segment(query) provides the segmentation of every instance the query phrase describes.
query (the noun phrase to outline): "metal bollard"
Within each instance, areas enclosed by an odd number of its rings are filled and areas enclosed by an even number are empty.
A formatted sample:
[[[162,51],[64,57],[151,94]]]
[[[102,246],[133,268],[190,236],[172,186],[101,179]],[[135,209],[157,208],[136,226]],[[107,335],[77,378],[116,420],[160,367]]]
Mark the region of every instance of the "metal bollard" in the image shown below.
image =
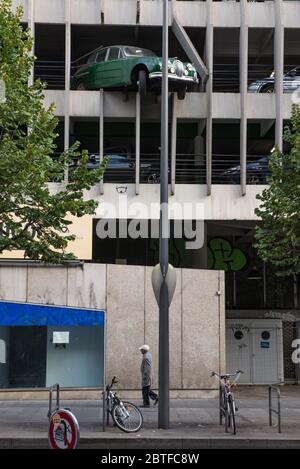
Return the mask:
[[[49,392],[49,407],[47,416],[48,416],[49,420],[52,414],[52,398],[53,392],[56,388],[56,409],[59,409],[60,397],[60,387],[58,383],[51,386],[50,385]]]
[[[278,387],[273,386],[269,386],[268,390],[269,392],[269,426],[273,426],[272,417],[272,413],[274,413],[278,415],[278,432],[281,433],[281,410],[280,395],[280,391]],[[272,408],[272,391],[276,391],[277,397],[277,410]]]

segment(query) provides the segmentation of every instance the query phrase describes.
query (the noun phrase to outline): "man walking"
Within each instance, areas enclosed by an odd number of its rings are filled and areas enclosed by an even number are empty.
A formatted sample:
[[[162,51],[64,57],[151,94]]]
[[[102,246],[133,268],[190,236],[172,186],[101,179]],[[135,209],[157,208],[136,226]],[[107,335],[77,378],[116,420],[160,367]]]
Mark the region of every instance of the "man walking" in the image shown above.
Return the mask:
[[[150,407],[150,398],[154,400],[154,405],[158,403],[158,398],[157,394],[150,389],[152,380],[152,356],[149,351],[150,349],[148,345],[145,344],[138,348],[142,352],[141,372],[142,386],[143,404],[141,407]]]

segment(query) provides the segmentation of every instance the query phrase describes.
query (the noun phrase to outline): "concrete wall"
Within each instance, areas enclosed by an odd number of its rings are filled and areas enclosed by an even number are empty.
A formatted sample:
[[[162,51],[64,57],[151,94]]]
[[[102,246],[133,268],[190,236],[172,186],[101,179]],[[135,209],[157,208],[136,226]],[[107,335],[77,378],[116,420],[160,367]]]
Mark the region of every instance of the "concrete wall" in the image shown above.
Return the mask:
[[[174,396],[202,396],[203,391],[215,388],[215,381],[210,378],[210,371],[224,369],[225,357],[225,343],[224,338],[225,318],[224,295],[224,275],[217,271],[177,269],[177,285],[170,311],[170,386]],[[140,374],[139,369],[141,358],[138,347],[144,343],[150,344],[154,365],[154,387],[158,383],[158,308],[152,292],[151,279],[151,267],[108,265],[107,341],[107,376],[108,382],[115,374],[119,379],[119,387],[137,391],[140,386]]]
[[[140,387],[140,365],[141,357],[138,347],[144,343],[149,343],[153,355],[155,383],[157,386],[158,356],[158,308],[153,295],[151,281],[152,267],[114,265],[86,264],[82,267],[45,267],[24,265],[15,267],[0,265],[0,300],[19,301],[33,303],[105,309],[107,314],[106,380],[108,381],[115,375],[119,377],[119,388],[139,392]],[[224,274],[217,271],[178,269],[176,290],[170,311],[170,386],[174,396],[198,396],[216,387],[215,381],[210,378],[209,370],[223,370],[225,361],[224,331],[225,327],[224,298]],[[66,379],[73,379],[76,386],[76,375],[84,372],[84,364],[89,358],[89,353],[100,338],[91,339],[91,347],[76,359],[70,356],[66,363],[58,360],[50,340],[52,328],[48,329],[48,368],[51,361],[56,360],[62,383]],[[53,382],[54,376],[48,379],[47,385]],[[79,343],[76,353],[83,349]],[[66,369],[68,377],[62,375]],[[99,383],[95,375],[95,385]],[[101,359],[99,354],[99,371]],[[83,341],[86,345],[86,336]]]
[[[135,102],[136,94],[130,91],[128,101],[124,102],[124,93],[115,91],[104,91],[104,117],[110,119],[135,119]],[[99,91],[70,91],[70,117],[99,117]],[[212,94],[212,115],[213,119],[240,119],[241,115],[241,108],[240,104],[241,98],[240,93],[227,93],[220,92]],[[247,93],[247,103],[246,110],[248,119],[276,119],[276,98],[274,94]],[[176,115],[178,119],[202,119],[208,116],[207,93],[192,92],[187,94],[185,99],[177,102]],[[160,101],[156,102],[153,94],[149,94],[145,99],[144,104],[141,109],[141,117],[145,120],[150,120],[154,119],[159,120],[160,116]],[[58,116],[64,116],[65,91],[61,90],[46,90],[44,103],[48,107],[53,101],[56,106],[54,113]],[[283,115],[284,119],[289,119],[291,115],[292,102],[290,93],[282,95],[283,107]]]
[[[206,185],[188,184],[177,184],[175,195],[169,197],[170,213],[170,218],[182,220],[186,219],[190,220],[192,212],[193,219],[202,220],[257,220],[254,210],[259,204],[256,196],[265,187],[260,185],[247,185],[247,195],[242,196],[239,185],[214,185],[211,197],[207,197],[207,189]],[[133,219],[138,217],[142,219],[159,219],[159,200],[160,195],[159,190],[159,184],[140,184],[139,195],[136,195],[134,184],[124,184],[127,187],[126,194],[118,194],[117,187],[121,184],[112,184],[108,183],[104,185],[104,194],[100,196],[98,184],[88,193],[88,197],[98,200],[99,204],[96,210],[94,218],[107,218],[111,219],[120,218],[124,218]]]
[[[139,19],[137,13],[137,0],[71,0],[71,22],[79,24],[100,24],[103,19],[105,24],[122,24],[135,25],[138,19],[140,25],[160,25],[162,21],[162,0],[139,0],[140,8]],[[207,18],[208,2],[198,1],[173,1],[174,11],[183,25],[191,27],[197,26],[206,27]],[[63,23],[65,19],[65,0],[34,0],[34,13],[36,21],[48,23]],[[240,27],[240,2],[213,2],[213,15],[212,20],[215,27]],[[252,2],[247,5],[249,27],[275,27],[275,11],[274,2],[268,1],[261,3]],[[300,15],[299,1],[283,1],[283,23],[285,27],[294,28],[299,27]],[[21,5],[25,8],[24,21],[28,19],[30,0],[13,0],[13,6]]]

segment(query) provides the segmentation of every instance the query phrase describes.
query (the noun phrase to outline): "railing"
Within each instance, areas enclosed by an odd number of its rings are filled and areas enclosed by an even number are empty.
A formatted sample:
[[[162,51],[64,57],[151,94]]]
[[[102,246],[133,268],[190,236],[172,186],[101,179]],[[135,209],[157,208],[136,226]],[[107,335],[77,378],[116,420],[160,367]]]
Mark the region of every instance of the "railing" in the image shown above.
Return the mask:
[[[281,433],[281,405],[280,400],[281,396],[279,388],[276,386],[269,386],[269,390],[268,388],[269,394],[269,426],[273,426],[272,417],[272,413],[275,413],[278,417],[278,432]],[[276,392],[277,398],[277,409],[273,409],[272,406],[272,391]]]
[[[213,67],[213,92],[230,92],[239,93],[240,84],[239,60],[236,56],[236,62],[232,63],[222,63],[214,62]],[[271,61],[267,63],[250,63],[254,59],[249,56],[248,71],[248,86],[257,81],[267,82],[267,80],[274,71],[274,65],[271,57]],[[299,65],[299,63],[295,64],[285,64],[284,73],[288,72]],[[269,39],[273,41],[273,38]]]
[[[239,59],[237,55],[235,63],[222,63],[214,62],[213,67],[213,88],[214,92],[239,92],[240,77],[239,70]],[[34,68],[34,75],[35,79],[40,79],[47,83],[47,89],[62,90],[65,88],[65,61],[52,61],[36,60]],[[263,80],[269,77],[274,70],[274,63],[265,63],[261,64],[255,63],[251,63],[251,59],[249,56],[248,73],[248,85],[249,85],[257,80]],[[85,64],[84,55],[71,63],[71,76],[81,67]],[[298,64],[285,64],[285,73],[300,65]]]
[[[55,90],[63,90],[65,87],[65,61],[48,61],[36,60],[34,68],[34,76],[35,80],[39,79],[47,83],[47,88]]]
[[[189,154],[177,153],[176,157],[175,180],[175,184],[206,184],[206,154]],[[241,184],[240,156],[238,154],[212,154],[212,184]],[[116,164],[114,160],[108,164],[104,174],[104,182],[111,183],[135,183],[135,154],[129,156],[120,152],[115,155],[120,156],[124,155],[124,160]],[[267,156],[259,155],[248,155],[246,166],[246,183],[253,185],[262,185],[266,184],[269,173],[267,160]],[[140,158],[140,183],[160,184],[160,154],[141,153]],[[99,166],[99,159],[91,158],[88,164],[88,169],[97,169]],[[70,177],[77,164],[77,159],[70,165]],[[171,182],[171,158],[169,154],[169,185]],[[54,160],[58,158],[59,153],[53,155]],[[63,173],[60,178],[63,180]],[[97,155],[97,152],[91,155]]]
[[[240,155],[212,154],[212,184],[240,184],[241,180]],[[267,156],[259,155],[248,155],[246,165],[246,183],[252,185],[263,184],[267,183],[266,179],[269,174],[267,160]]]

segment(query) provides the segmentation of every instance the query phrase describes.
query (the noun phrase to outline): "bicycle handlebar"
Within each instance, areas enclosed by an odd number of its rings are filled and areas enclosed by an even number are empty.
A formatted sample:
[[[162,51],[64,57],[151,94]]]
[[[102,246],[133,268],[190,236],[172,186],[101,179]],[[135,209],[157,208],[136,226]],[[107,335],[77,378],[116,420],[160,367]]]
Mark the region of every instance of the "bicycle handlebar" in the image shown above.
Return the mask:
[[[111,384],[106,386],[106,390],[108,391],[109,390],[113,387],[114,384],[118,383],[118,381],[115,375],[112,379]]]
[[[236,372],[231,374],[230,373],[226,374],[226,373],[222,375],[216,372],[212,371],[211,376],[217,376],[220,380],[226,378],[234,377],[244,373],[242,370],[236,370]]]

